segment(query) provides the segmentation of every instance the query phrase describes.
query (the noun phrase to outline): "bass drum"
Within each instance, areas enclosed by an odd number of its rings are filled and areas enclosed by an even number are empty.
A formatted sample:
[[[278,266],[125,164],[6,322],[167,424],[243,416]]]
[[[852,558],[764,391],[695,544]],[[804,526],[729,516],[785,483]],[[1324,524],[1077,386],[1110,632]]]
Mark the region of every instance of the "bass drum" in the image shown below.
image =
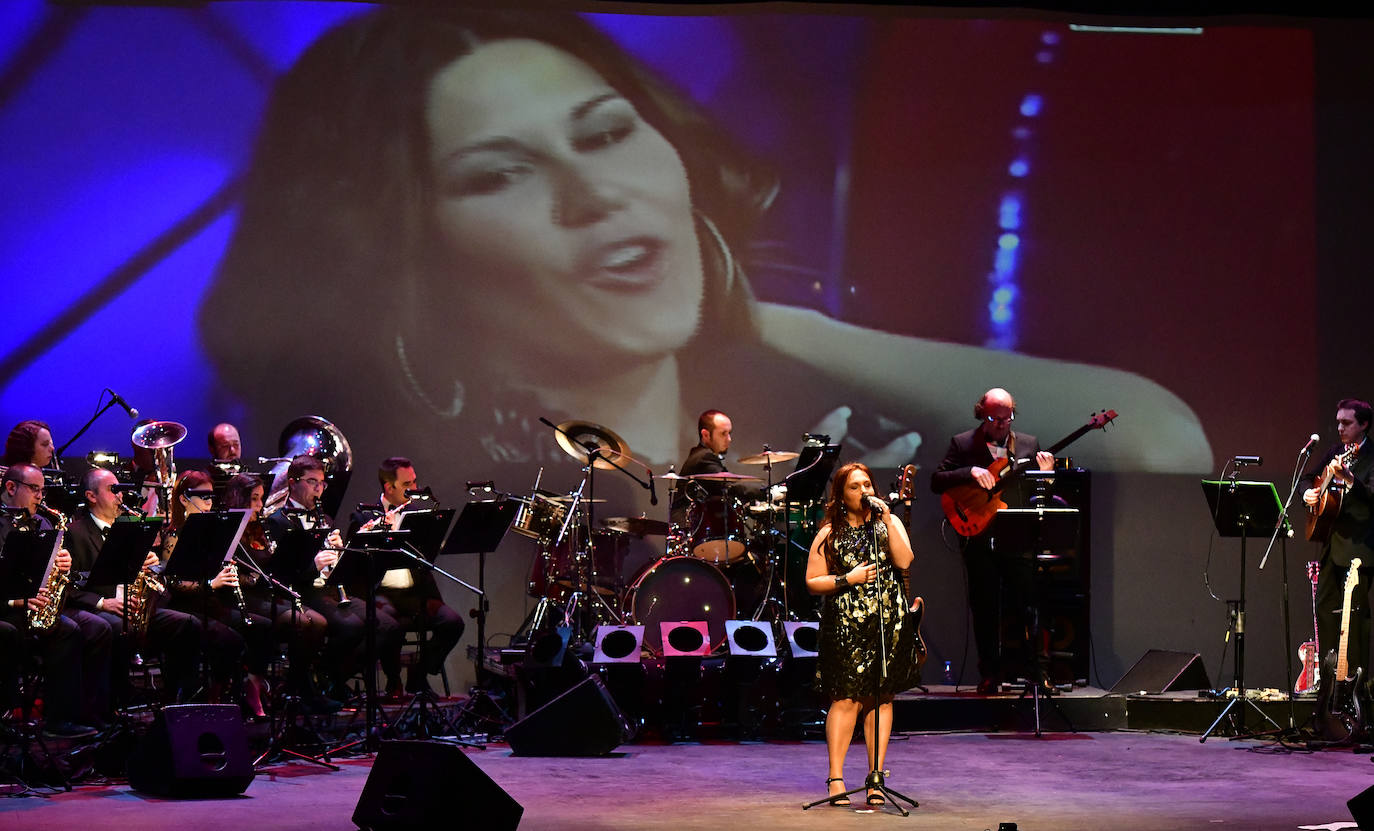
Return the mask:
[[[660,623],[678,621],[707,621],[712,651],[725,642],[725,622],[735,616],[735,598],[731,584],[720,571],[708,563],[693,557],[677,556],[663,558],[645,566],[638,574],[627,592],[623,606],[628,623],[645,625],[644,641],[655,653],[662,654],[662,638]]]

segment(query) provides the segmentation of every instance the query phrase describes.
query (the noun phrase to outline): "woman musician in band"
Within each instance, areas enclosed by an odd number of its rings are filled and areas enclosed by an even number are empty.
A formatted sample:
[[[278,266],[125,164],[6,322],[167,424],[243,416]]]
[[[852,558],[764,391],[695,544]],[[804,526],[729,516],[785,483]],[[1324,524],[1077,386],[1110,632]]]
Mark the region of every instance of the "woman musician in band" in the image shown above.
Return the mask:
[[[260,718],[265,716],[262,698],[265,687],[264,678],[274,645],[269,620],[240,606],[235,598],[241,581],[233,562],[224,564],[218,573],[205,584],[179,580],[168,586],[172,608],[206,619],[205,637],[211,659],[211,671],[215,688],[228,688],[236,693],[241,686],[243,663],[247,663],[247,683],[242,686],[243,706],[249,717]],[[211,510],[212,488],[209,474],[198,470],[188,470],[177,479],[171,497],[171,513],[164,537],[162,560],[165,565],[172,555],[188,516]]]
[[[892,696],[918,683],[917,636],[906,616],[909,604],[894,569],[907,571],[915,558],[904,526],[876,496],[868,467],[853,461],[838,468],[832,479],[825,519],[811,546],[806,574],[807,590],[823,597],[819,636],[818,687],[831,701],[826,720],[829,772],[826,781],[834,805],[847,805],[842,770],[858,717],[862,714],[868,759],[873,760],[876,743],[876,770],[882,770],[892,725]],[[887,674],[878,685],[880,627],[886,655]],[[882,805],[885,798],[875,789],[868,790],[867,804]],[[877,590],[868,584],[879,579]],[[871,551],[876,536],[878,552]],[[875,712],[879,723],[874,730]]]
[[[313,656],[321,655],[326,633],[326,621],[319,613],[277,592],[264,580],[245,570],[239,573],[243,596],[249,612],[269,622],[275,641],[288,643],[290,662],[290,685],[303,694],[314,688],[309,674]],[[275,547],[268,539],[261,522],[266,487],[260,477],[250,474],[236,474],[226,482],[222,503],[226,509],[248,509],[251,515],[240,544],[240,556],[247,557],[261,569],[267,569]],[[266,671],[265,662],[259,669]]]

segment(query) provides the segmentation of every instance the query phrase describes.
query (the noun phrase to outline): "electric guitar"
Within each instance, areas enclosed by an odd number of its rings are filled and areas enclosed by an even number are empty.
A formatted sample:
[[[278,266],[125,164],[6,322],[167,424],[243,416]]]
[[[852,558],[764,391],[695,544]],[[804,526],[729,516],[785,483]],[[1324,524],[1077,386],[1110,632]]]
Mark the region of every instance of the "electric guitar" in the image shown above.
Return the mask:
[[[1012,463],[1010,458],[995,459],[987,468],[998,480],[992,489],[986,489],[976,483],[961,484],[951,488],[941,495],[942,510],[951,526],[962,536],[971,537],[984,531],[997,512],[1008,506],[998,495],[1004,486],[1015,480],[1026,467],[1022,466],[1007,472]],[[1113,410],[1104,410],[1092,416],[1088,422],[1048,449],[1051,454],[1056,454],[1091,430],[1104,428],[1119,415]]]
[[[1317,616],[1316,595],[1320,566],[1319,561],[1308,561],[1307,566],[1307,574],[1311,582],[1314,631],[1314,639],[1306,642],[1299,647],[1298,656],[1303,663],[1301,671],[1294,687],[1294,694],[1299,695],[1312,692],[1319,686],[1321,677],[1320,664],[1320,650],[1319,633],[1317,627]]]
[[[1364,718],[1360,690],[1364,668],[1358,666],[1350,673],[1347,651],[1353,593],[1359,582],[1360,558],[1353,558],[1345,581],[1339,645],[1337,649],[1332,649],[1325,657],[1315,714],[1319,731],[1323,737],[1337,744],[1351,743],[1364,732]]]
[[[1353,463],[1359,447],[1356,445],[1335,457],[1320,473],[1314,483],[1314,488],[1318,493],[1316,504],[1309,507],[1306,525],[1306,538],[1311,541],[1326,542],[1329,538],[1334,524],[1342,506],[1345,489],[1333,481],[1336,471]]]

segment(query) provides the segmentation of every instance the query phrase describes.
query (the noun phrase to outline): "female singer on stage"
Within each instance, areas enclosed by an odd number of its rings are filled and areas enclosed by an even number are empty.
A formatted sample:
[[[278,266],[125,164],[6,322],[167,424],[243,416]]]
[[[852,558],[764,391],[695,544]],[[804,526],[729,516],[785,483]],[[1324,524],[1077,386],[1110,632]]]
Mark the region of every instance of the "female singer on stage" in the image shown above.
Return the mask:
[[[643,459],[676,462],[702,401],[732,390],[731,413],[753,431],[778,437],[818,431],[868,451],[865,462],[894,467],[909,461],[921,441],[916,427],[939,435],[958,431],[950,400],[964,400],[970,378],[1015,377],[1024,388],[1053,390],[1032,404],[1048,420],[1077,425],[1086,401],[1105,401],[1136,416],[1133,430],[1115,435],[1107,465],[1116,469],[1206,470],[1212,453],[1189,406],[1158,385],[1130,372],[878,332],[809,310],[755,300],[745,273],[755,229],[780,192],[777,180],[694,102],[643,66],[585,18],[565,11],[427,7],[385,9],[346,21],[320,37],[276,84],[248,174],[237,227],[200,311],[199,327],[207,349],[229,387],[251,404],[256,431],[266,433],[309,407],[350,415],[354,445],[428,445],[438,435],[463,437],[442,465],[542,464],[560,453],[535,417],[574,418],[613,426]],[[301,348],[298,331],[260,323],[293,312],[309,313],[320,348]],[[867,358],[837,372],[836,354]],[[291,394],[263,394],[264,376]],[[922,384],[907,383],[914,366],[925,373]]]
[[[891,729],[894,694],[914,686],[918,680],[917,643],[913,626],[906,619],[909,603],[895,569],[909,570],[914,557],[906,530],[875,493],[869,468],[853,461],[840,467],[833,477],[825,519],[812,544],[806,574],[807,590],[823,597],[819,637],[818,688],[831,699],[826,722],[829,773],[826,784],[832,795],[844,793],[843,765],[859,715],[863,715],[865,740],[871,762],[876,742],[876,770],[882,770]],[[887,676],[876,686],[874,678],[880,671],[879,624],[887,650]],[[866,797],[869,805],[882,805],[885,798],[872,788]],[[849,805],[847,797],[835,796],[831,804]],[[876,558],[872,551],[875,534],[878,550]],[[874,730],[875,711],[880,724]]]
[[[206,619],[205,637],[210,645],[210,654],[225,659],[211,662],[215,686],[227,686],[236,692],[240,686],[243,663],[247,662],[247,681],[242,690],[245,711],[253,718],[265,718],[262,696],[266,686],[264,678],[274,645],[268,619],[239,607],[235,595],[240,586],[240,578],[233,564],[227,564],[205,585],[184,581],[173,582],[169,587],[172,608]],[[172,493],[170,521],[166,529],[163,560],[165,564],[176,547],[180,532],[190,515],[210,511],[213,494],[209,474],[199,470],[190,470],[183,473],[176,482]]]

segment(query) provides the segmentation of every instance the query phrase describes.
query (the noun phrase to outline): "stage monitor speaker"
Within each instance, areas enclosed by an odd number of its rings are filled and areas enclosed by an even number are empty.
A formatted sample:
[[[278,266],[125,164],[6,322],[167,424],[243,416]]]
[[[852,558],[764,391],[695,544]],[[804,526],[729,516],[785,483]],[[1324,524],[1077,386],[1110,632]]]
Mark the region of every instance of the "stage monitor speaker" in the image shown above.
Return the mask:
[[[592,674],[564,693],[510,726],[503,735],[515,756],[599,756],[607,754],[632,737],[630,726],[599,677]]]
[[[242,717],[236,704],[185,704],[165,707],[156,717],[144,739],[129,757],[127,768],[128,782],[134,790],[156,795],[176,798],[199,797],[224,797],[243,793],[254,778],[255,772]]]
[[[1374,831],[1374,786],[1370,786],[1347,801],[1347,806],[1360,831]]]
[[[1151,649],[1140,658],[1108,692],[1121,694],[1158,693],[1181,690],[1209,689],[1211,685],[1200,656],[1196,653]]]
[[[456,823],[486,831],[515,831],[522,817],[524,808],[472,761],[458,745],[435,741],[399,740],[382,742],[352,816],[353,822],[361,829],[416,829],[448,827]]]

